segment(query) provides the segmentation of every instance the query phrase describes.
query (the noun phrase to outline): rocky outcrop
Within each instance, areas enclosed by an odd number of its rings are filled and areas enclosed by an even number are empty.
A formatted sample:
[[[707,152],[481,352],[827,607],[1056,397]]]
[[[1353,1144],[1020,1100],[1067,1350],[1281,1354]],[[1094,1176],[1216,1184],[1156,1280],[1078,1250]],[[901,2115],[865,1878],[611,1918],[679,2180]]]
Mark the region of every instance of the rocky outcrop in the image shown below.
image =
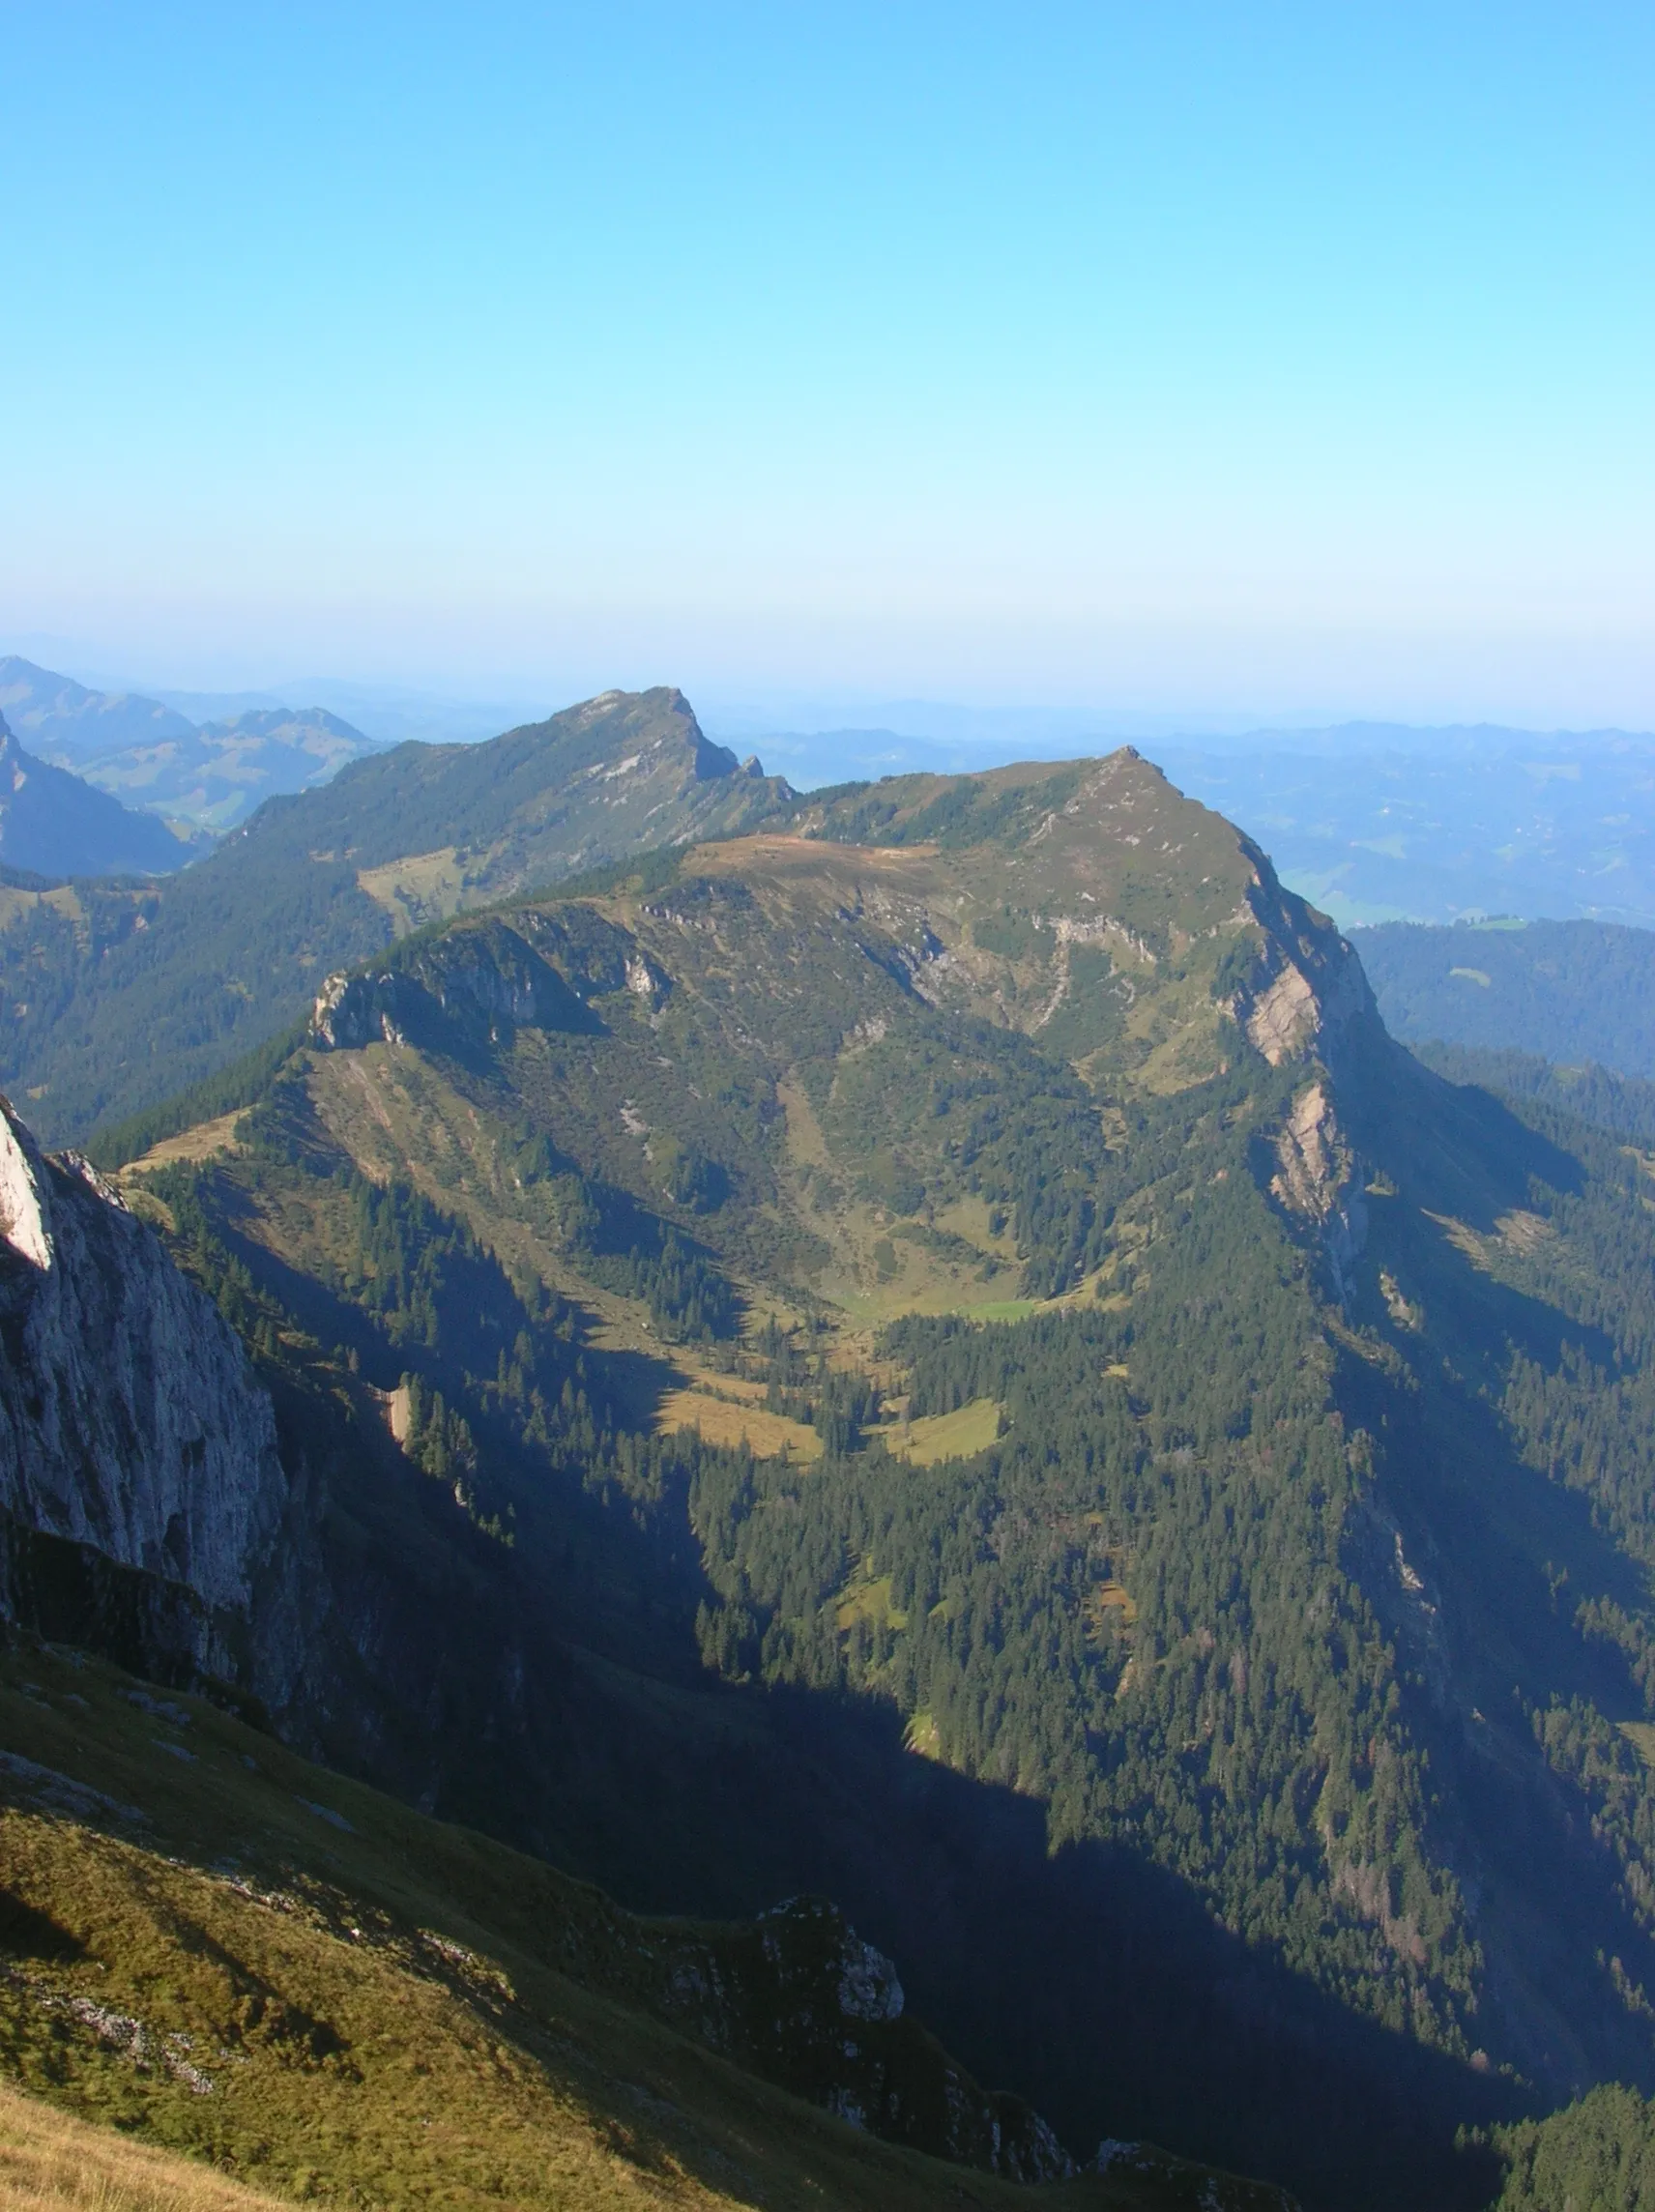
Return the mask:
[[[1330,921],[1282,887],[1267,858],[1244,838],[1241,845],[1253,863],[1253,881],[1246,894],[1246,907],[1263,938],[1256,970],[1232,1007],[1253,1045],[1272,1066],[1314,1056],[1332,1066],[1342,1054],[1352,1023],[1379,1021],[1372,993],[1356,953]]]
[[[272,1406],[236,1338],[209,1299],[178,1270],[156,1237],[84,1160],[44,1157],[7,1101],[0,1098],[0,1504],[12,1532],[0,1603],[15,1612],[18,1540],[58,1540],[168,1586],[175,1632],[191,1643],[194,1662],[211,1672],[231,1672],[233,1644],[251,1617],[256,1582],[278,1542],[287,1498]]]
[[[381,1039],[442,1050],[498,1039],[502,1033],[523,1027],[591,1034],[603,1027],[587,1004],[588,997],[624,988],[653,997],[665,996],[668,978],[640,953],[624,933],[601,923],[602,943],[578,943],[551,918],[529,912],[518,928],[494,919],[448,931],[435,944],[415,946],[377,971],[330,975],[316,999],[310,1024],[311,1041],[327,1050],[357,1049]]]
[[[1282,887],[1265,856],[1245,839],[1241,840],[1254,871],[1243,910],[1259,930],[1258,952],[1241,989],[1227,1004],[1251,1043],[1272,1068],[1301,1064],[1305,1073],[1266,1152],[1263,1173],[1271,1196],[1293,1224],[1319,1246],[1337,1299],[1348,1305],[1353,1287],[1353,1267],[1367,1241],[1368,1220],[1362,1166],[1340,1121],[1336,1101],[1337,1077],[1351,1069],[1363,1043],[1391,1053],[1358,955],[1329,920]]]
[[[1275,1141],[1276,1171],[1270,1181],[1270,1192],[1288,1214],[1308,1227],[1319,1237],[1337,1296],[1345,1303],[1350,1294],[1352,1266],[1366,1243],[1368,1221],[1359,1165],[1340,1127],[1327,1081],[1315,1080],[1298,1092]]]
[[[637,1921],[602,1901],[566,1941],[562,1967],[575,1978],[624,1994],[728,2057],[885,2139],[1016,2181],[1039,2182],[1069,2178],[1077,2169],[1049,2125],[1022,2098],[983,2089],[908,2012],[892,1962],[858,1936],[838,1908],[826,1899],[798,1896],[740,1927]]]

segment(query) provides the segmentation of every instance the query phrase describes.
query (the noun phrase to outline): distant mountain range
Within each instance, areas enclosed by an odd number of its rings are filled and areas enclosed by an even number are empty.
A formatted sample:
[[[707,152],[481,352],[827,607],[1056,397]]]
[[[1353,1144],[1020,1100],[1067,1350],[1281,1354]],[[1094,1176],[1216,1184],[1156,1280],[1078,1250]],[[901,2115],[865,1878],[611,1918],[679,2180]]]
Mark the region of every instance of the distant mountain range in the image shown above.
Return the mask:
[[[1348,927],[1397,920],[1442,923],[1495,915],[1655,925],[1655,735],[1626,731],[1535,732],[1490,724],[1431,727],[1374,722],[1181,733],[1174,719],[1084,709],[975,710],[925,701],[890,701],[836,727],[769,727],[765,716],[731,707],[709,718],[737,753],[758,749],[799,789],[916,772],[980,772],[1010,757],[1064,759],[1105,752],[1124,739],[1138,740],[1189,795],[1220,809],[1271,851],[1285,882]],[[19,741],[44,763],[71,770],[129,805],[218,835],[243,825],[266,797],[317,789],[350,762],[412,740],[429,747],[476,742],[509,722],[514,710],[309,677],[298,688],[319,703],[297,710],[271,691],[142,693],[92,687],[15,655],[0,658],[0,706]]]
[[[49,765],[68,770],[131,806],[218,833],[237,826],[267,797],[303,791],[326,782],[346,763],[380,749],[376,742],[324,708],[255,707],[198,724],[169,705],[139,694],[100,691],[14,655],[0,659],[0,706],[16,735]]]
[[[1343,730],[1273,734],[1222,746],[1164,746],[1157,756],[1180,787],[1230,816],[1271,850],[1286,880],[1346,926],[1394,919],[1445,923],[1491,915],[1655,924],[1655,737],[1614,731],[1540,734],[1484,727],[1429,731],[1353,724]]]
[[[181,837],[152,815],[133,811],[80,777],[25,752],[0,714],[0,866],[43,879],[162,874],[177,870],[204,842]]]

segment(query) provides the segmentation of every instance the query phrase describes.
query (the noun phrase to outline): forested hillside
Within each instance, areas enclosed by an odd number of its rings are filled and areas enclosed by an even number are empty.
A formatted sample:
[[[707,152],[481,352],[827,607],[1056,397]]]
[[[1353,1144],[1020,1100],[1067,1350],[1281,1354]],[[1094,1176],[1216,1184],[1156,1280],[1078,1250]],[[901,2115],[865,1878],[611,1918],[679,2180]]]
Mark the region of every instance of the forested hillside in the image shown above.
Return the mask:
[[[1655,1081],[1621,1075],[1593,1062],[1558,1064],[1533,1053],[1464,1046],[1436,1041],[1413,1046],[1415,1057],[1456,1084],[1476,1086],[1520,1100],[1549,1107],[1620,1137],[1645,1150],[1655,1150]]]
[[[1443,1081],[1389,1041],[1351,952],[1236,833],[1127,751],[1101,762],[858,787],[798,802],[787,830],[654,858],[574,897],[536,897],[416,935],[322,993],[307,1035],[256,1079],[250,1112],[221,1092],[125,1177],[253,1348],[294,1441],[332,1498],[302,1670],[278,1723],[322,1757],[602,1877],[650,1908],[748,1910],[798,1886],[825,1890],[911,1968],[916,1998],[974,2070],[1033,2097],[1070,2142],[1141,2136],[1290,2184],[1312,2205],[1482,2204],[1498,2175],[1454,2135],[1549,2110],[1596,2080],[1651,2081],[1644,1764],[1650,1707],[1650,1220],[1641,1159],[1585,1122]]]
[[[1356,939],[1384,1020],[1394,1034],[1408,1042],[1435,1039],[1482,1050],[1517,1050],[1559,1063],[1594,1062],[1624,1075],[1655,1080],[1655,931],[1592,920],[1436,926],[1397,923],[1360,930]]]

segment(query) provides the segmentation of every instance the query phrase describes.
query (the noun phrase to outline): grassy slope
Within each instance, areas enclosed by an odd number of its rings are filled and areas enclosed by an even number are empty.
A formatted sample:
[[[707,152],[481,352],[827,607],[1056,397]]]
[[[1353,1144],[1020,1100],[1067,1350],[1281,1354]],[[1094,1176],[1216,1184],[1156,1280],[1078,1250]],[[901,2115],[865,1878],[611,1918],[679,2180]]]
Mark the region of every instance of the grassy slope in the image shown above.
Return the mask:
[[[1010,2207],[1030,2192],[885,2145],[746,2074],[642,2009],[642,1993],[661,1990],[657,1954],[720,1943],[719,1930],[633,1921],[592,1890],[467,1831],[444,1826],[305,1762],[199,1700],[155,1696],[116,1671],[59,1650],[15,1648],[0,1661],[6,1811],[0,1818],[0,1940],[13,1962],[0,1976],[0,2050],[8,2072],[60,2108],[214,2163],[278,2195],[415,2206],[684,2204]],[[1061,2204],[1266,2207],[1275,2196],[1153,2157],[1143,2167],[1037,2193]]]
[[[278,2200],[245,2186],[203,2164],[134,2141],[113,2130],[74,2118],[55,2106],[0,2082],[0,2207],[5,2212],[267,2212]]]

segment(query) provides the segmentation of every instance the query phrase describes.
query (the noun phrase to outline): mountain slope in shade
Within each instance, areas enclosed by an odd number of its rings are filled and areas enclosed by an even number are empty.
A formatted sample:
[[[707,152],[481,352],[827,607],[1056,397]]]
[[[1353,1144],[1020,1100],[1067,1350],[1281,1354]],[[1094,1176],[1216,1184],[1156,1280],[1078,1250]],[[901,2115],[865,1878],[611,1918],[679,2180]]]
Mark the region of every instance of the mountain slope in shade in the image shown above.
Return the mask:
[[[747,1926],[638,1920],[583,1883],[306,1764],[202,1698],[156,1691],[75,1651],[24,1646],[0,1657],[1,1797],[0,1943],[9,1959],[0,2006],[8,2068],[58,2106],[199,2155],[270,2187],[480,2206],[498,2202],[564,2208],[629,2201],[636,2168],[654,2171],[656,2201],[706,2206],[753,2202],[879,2207],[969,2203],[1136,2212],[1291,2212],[1284,2196],[1133,2144],[1101,2176],[1079,2178],[1047,2129],[1015,2099],[983,2092],[909,2015],[893,1968],[820,1900],[795,1900]],[[10,2150],[23,2114],[9,2098],[0,2108]],[[81,2151],[96,2163],[102,2144],[75,2129]]]
[[[706,741],[681,693],[611,694],[479,745],[407,744],[350,763],[322,790],[271,800],[201,862],[136,904],[126,894],[85,892],[79,919],[38,902],[17,904],[0,934],[0,1080],[30,1099],[33,1119],[51,1142],[70,1139],[174,1092],[301,1019],[330,971],[369,956],[411,928],[460,909],[692,837],[733,834],[793,804],[789,787]]]
[[[191,858],[192,848],[152,816],[135,812],[75,774],[28,754],[0,715],[0,860],[10,867],[54,878],[136,874],[160,875],[178,870]]]
[[[413,1718],[390,1704],[363,1711],[363,1671],[392,1625],[382,1606],[359,1613],[349,1637],[305,1635],[304,1583],[331,1582],[335,1612],[352,1605],[354,1489],[309,1453],[288,1391],[275,1405],[220,1316],[84,1162],[44,1160],[8,1109],[0,1122],[0,1283],[7,1346],[0,1560],[0,2044],[9,2069],[67,2104],[308,2194],[559,2205],[612,2201],[617,2159],[661,2169],[668,2201],[894,2204],[1002,2200],[1000,2183],[1072,2179],[1073,2161],[1019,2098],[984,2091],[913,2018],[894,1968],[824,1900],[796,1897],[746,1927],[640,1921],[581,1882],[321,1771],[277,1745],[236,1676],[291,1704],[295,1671],[323,1679],[331,1659],[369,1733]],[[1058,2201],[1120,2207],[1279,2206],[1278,2197],[1145,2151]],[[449,1549],[463,1580],[482,1563],[409,1501],[391,1559]],[[140,1657],[167,1695],[65,1649],[65,1639]],[[454,1625],[451,1611],[425,1609],[425,1639]]]
[[[314,1428],[307,1455],[341,1499],[387,1454],[333,1640],[361,1665],[298,1682],[277,1719],[298,1742],[602,1877],[630,1901],[693,1912],[811,1888],[838,1898],[975,2072],[1028,2094],[1072,2142],[1140,2136],[1284,2182],[1316,2206],[1472,2203],[1454,2131],[1553,2097],[1566,2066],[1634,2063],[1638,2029],[1601,1992],[1594,1949],[1642,1971],[1611,1886],[1572,1870],[1575,1919],[1534,1970],[1511,1929],[1556,1895],[1494,1869],[1477,1768],[1451,1753],[1392,1616],[1411,1592],[1387,1531],[1395,1491],[1458,1417],[1451,1402],[1395,1469],[1383,1440],[1410,1404],[1396,1324],[1372,1263],[1380,1185],[1408,1169],[1347,1134],[1365,1098],[1418,1114],[1456,1158],[1471,1149],[1432,1082],[1384,1037],[1350,946],[1279,886],[1259,851],[1130,753],[911,782],[803,800],[784,828],[643,860],[583,895],[529,897],[413,937],[321,991],[308,1035],[251,1104],[160,1145],[124,1181],[277,1370],[308,1337],[362,1408],[351,1443]],[[1433,1227],[1404,1297],[1445,1298],[1486,1323],[1460,1248]],[[395,1499],[398,1450],[417,1497],[467,1579],[435,1579]],[[1528,1813],[1549,1804],[1546,1771],[1502,1711]],[[1540,1648],[1524,1694],[1585,1680]],[[1385,1364],[1376,1410],[1358,1344]],[[1603,1561],[1567,1557],[1582,1594]],[[1547,2043],[1564,1997],[1570,2049]]]
[[[122,1185],[237,1327],[276,1405],[286,1468],[326,1506],[296,1599],[298,1666],[248,1679],[292,1745],[582,1870],[651,1909],[743,1911],[804,1889],[838,1899],[978,2078],[1010,2082],[1075,2142],[1142,2135],[1288,2184],[1319,2208],[1474,2205],[1495,2192],[1455,2148],[1458,2130],[1541,2115],[1597,2081],[1655,2087],[1648,1761],[1655,1752],[1655,1235],[1647,1159],[1542,1096],[1505,1102],[1425,1070],[1385,1033],[1352,946],[1280,883],[1260,849],[1131,752],[783,799],[740,836],[643,854],[567,891],[504,897],[327,975],[305,1029],[237,1093],[176,1120]],[[642,701],[595,702],[554,735],[586,826],[637,759]],[[414,888],[347,808],[345,862],[405,900]],[[512,789],[467,850],[487,873],[522,809]],[[416,777],[388,834],[413,837],[429,795]],[[608,757],[567,759],[612,714]],[[663,752],[687,719],[666,695]]]
[[[1510,1105],[1431,1075],[1386,1034],[1351,946],[1280,884],[1260,850],[1126,749],[1108,758],[819,793],[747,836],[685,850],[574,896],[520,899],[409,940],[321,992],[308,1036],[254,1105],[129,1177],[190,1230],[201,1269],[355,1347],[419,1462],[531,1582],[564,1557],[545,1516],[562,1470],[659,1549],[658,1600],[582,1633],[639,1674],[667,1665],[672,1614],[729,1695],[900,1732],[912,1762],[1017,1798],[1072,1887],[1060,1929],[1040,1877],[1019,1862],[1020,1916],[1004,1935],[973,1880],[970,1966],[943,1958],[927,1863],[893,1842],[877,1876],[791,1780],[740,1798],[741,1754],[701,1739],[706,1708],[675,1707],[724,1873],[678,1848],[630,1877],[682,1906],[758,1848],[792,1866],[843,1848],[829,1888],[879,1939],[890,1913],[949,2039],[1076,2131],[1144,2134],[1284,2180],[1319,2205],[1466,2202],[1455,2129],[1548,2109],[1597,2080],[1653,2085],[1645,1763],[1655,1740],[1655,1480],[1648,1163],[1543,1102]],[[519,1746],[511,1789],[600,1822],[606,1784]],[[1225,1963],[1189,1943],[1186,1906],[1237,1946]],[[513,1289],[484,1295],[472,1254],[490,1254]],[[1108,2025],[1088,2014],[1088,1973],[1107,1978]],[[1113,1972],[1128,1895],[1140,1936]],[[973,2009],[985,1981],[1002,1994],[994,2024]]]

